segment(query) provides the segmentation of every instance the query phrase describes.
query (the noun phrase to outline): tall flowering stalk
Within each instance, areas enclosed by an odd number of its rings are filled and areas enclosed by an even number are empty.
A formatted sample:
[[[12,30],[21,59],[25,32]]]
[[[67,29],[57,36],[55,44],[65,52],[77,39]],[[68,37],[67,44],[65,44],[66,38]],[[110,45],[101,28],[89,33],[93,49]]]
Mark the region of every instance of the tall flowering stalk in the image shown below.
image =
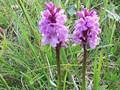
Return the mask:
[[[68,30],[66,26],[64,25],[66,21],[67,18],[65,14],[64,16],[64,10],[60,8],[55,7],[55,6],[51,1],[50,3],[46,3],[45,5],[45,9],[42,13],[42,19],[39,21],[39,25],[40,31],[42,34],[42,43],[45,44],[49,44],[54,48],[56,49],[56,57],[57,65],[57,69],[58,75],[57,73],[58,79],[58,83],[57,83],[58,85],[57,90],[60,90],[61,79],[60,70],[60,48],[62,47],[66,47],[66,44],[68,36]]]
[[[95,48],[99,43],[100,37],[99,39],[99,34],[101,31],[101,29],[99,27],[99,18],[96,12],[97,11],[91,10],[93,11],[90,11],[85,8],[83,8],[83,10],[77,13],[77,15],[79,18],[80,19],[76,20],[75,25],[75,31],[73,33],[73,41],[77,44],[81,44],[83,48],[83,54],[84,52],[83,56],[83,60],[82,71],[82,81],[83,79],[82,84],[82,90],[86,90],[85,73],[86,75],[86,67],[87,51],[87,46],[89,45],[90,48]]]

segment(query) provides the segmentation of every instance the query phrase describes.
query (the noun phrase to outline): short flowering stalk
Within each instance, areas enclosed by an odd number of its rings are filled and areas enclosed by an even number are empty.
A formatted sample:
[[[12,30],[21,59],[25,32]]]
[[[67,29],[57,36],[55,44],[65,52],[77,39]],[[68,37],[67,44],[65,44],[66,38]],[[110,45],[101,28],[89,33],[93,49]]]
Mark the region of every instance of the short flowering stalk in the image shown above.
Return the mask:
[[[99,18],[96,12],[97,11],[91,10],[93,11],[89,11],[85,8],[83,8],[83,10],[77,13],[77,15],[79,18],[80,19],[76,20],[75,25],[75,31],[73,33],[73,41],[77,44],[81,44],[83,48],[83,54],[84,52],[83,56],[83,60],[82,71],[82,80],[83,78],[82,85],[82,90],[86,90],[86,84],[85,79],[86,67],[87,51],[87,46],[91,47],[89,48],[95,48],[99,43],[99,39],[100,41],[99,35],[101,31],[101,29],[99,27]]]
[[[87,46],[85,42],[83,45],[83,51],[84,55],[83,53],[83,58],[82,71],[82,90],[86,90],[86,81],[85,83],[86,79],[85,81],[86,71],[86,66],[87,54]]]
[[[62,89],[60,88],[61,84],[61,76],[60,63],[60,44],[58,44],[56,48],[56,57],[57,69],[57,73],[58,71],[57,76],[58,80],[57,81],[57,90],[58,90]]]
[[[68,39],[68,28],[64,25],[67,19],[66,15],[64,15],[64,10],[60,8],[55,7],[55,6],[51,1],[50,3],[46,3],[45,8],[45,9],[42,13],[42,17],[40,21],[39,20],[39,25],[40,31],[42,34],[42,43],[46,45],[46,44],[50,44],[52,47],[56,49],[56,56],[57,68],[57,72],[58,79],[57,86],[58,84],[57,90],[60,90],[61,81],[60,70],[60,48],[62,47],[66,47],[66,43]]]

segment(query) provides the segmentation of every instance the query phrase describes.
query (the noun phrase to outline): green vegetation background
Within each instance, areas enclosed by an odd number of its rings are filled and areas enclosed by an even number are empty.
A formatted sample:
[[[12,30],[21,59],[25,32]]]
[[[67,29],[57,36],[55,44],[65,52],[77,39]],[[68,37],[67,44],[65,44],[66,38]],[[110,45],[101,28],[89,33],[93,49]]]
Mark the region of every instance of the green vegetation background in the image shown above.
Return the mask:
[[[54,49],[49,46],[44,46],[40,43],[41,41],[41,35],[38,28],[38,22],[41,17],[41,12],[44,8],[44,3],[51,0],[0,0],[0,90],[56,90],[56,66],[55,53]],[[61,5],[65,12],[68,16],[68,20],[66,24],[70,30],[70,34],[74,30],[73,25],[74,27],[74,22],[77,18],[75,15],[76,11],[81,10],[81,5],[85,5],[91,9],[96,9],[100,17],[100,24],[102,31],[100,36],[101,38],[100,45],[95,49],[89,49],[89,57],[87,61],[87,80],[88,86],[92,87],[91,83],[93,79],[93,86],[99,90],[120,90],[120,0],[65,0],[61,0]],[[62,78],[62,86],[61,86],[63,90],[78,90],[81,86],[81,71],[82,49],[79,45],[77,46],[73,46],[71,41],[67,49],[61,49],[61,56]],[[52,0],[57,6],[60,0]]]

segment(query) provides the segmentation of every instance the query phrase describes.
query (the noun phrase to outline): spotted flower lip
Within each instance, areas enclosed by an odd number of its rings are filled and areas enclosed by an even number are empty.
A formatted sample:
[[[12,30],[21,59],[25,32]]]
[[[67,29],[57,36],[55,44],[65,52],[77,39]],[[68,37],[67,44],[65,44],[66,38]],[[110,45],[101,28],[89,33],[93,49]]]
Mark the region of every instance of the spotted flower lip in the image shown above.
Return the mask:
[[[42,34],[42,43],[45,44],[49,44],[53,47],[55,47],[59,44],[62,44],[60,45],[64,47],[66,46],[65,42],[66,43],[68,39],[68,28],[64,25],[67,19],[67,17],[64,13],[64,10],[60,8],[55,7],[55,6],[51,1],[50,3],[46,3],[45,6],[45,10],[41,13],[42,17],[40,21],[39,22],[39,27],[40,31]]]
[[[77,12],[77,16],[80,18],[77,20],[76,19],[75,26],[75,31],[73,33],[73,40],[76,44],[80,44],[85,43],[89,44],[90,48],[95,48],[97,44],[98,46],[99,42],[99,39],[100,41],[99,35],[101,31],[99,24],[99,18],[96,11],[95,10],[89,11],[85,8],[81,11]]]

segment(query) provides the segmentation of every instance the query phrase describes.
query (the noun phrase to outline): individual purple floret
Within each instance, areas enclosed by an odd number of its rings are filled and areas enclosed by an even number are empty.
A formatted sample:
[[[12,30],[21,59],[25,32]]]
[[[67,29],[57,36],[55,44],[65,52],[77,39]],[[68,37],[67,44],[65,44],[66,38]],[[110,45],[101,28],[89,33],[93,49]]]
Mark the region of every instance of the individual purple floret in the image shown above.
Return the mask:
[[[66,43],[68,36],[68,30],[66,26],[63,24],[65,23],[67,18],[65,14],[64,16],[64,10],[59,8],[56,8],[54,4],[51,2],[50,3],[46,3],[45,5],[45,9],[42,13],[42,18],[39,22],[39,26],[40,32],[41,32],[43,37],[42,39],[42,43],[45,44],[49,44],[53,47],[55,47],[59,44],[62,44],[59,46],[64,46],[65,48],[66,44],[64,43]]]
[[[91,10],[93,11],[88,11],[85,7],[82,11],[77,13],[77,17],[78,16],[81,18],[77,20],[76,19],[75,26],[75,31],[73,33],[73,41],[77,44],[81,44],[85,43],[89,44],[90,48],[95,48],[99,43],[100,37],[99,39],[99,34],[101,31],[101,29],[99,27],[99,18],[96,12],[97,11]]]

